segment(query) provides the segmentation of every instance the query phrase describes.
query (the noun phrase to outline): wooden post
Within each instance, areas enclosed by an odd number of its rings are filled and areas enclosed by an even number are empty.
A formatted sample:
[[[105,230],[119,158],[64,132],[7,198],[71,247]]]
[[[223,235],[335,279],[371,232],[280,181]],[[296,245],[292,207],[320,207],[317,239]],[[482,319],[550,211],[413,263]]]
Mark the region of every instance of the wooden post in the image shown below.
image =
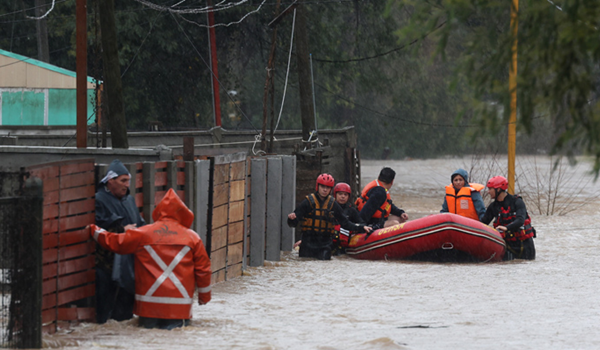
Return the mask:
[[[282,214],[281,209],[282,187],[282,159],[279,157],[267,159],[267,211],[266,248],[266,260],[273,261],[280,261],[281,234],[281,218]]]
[[[195,161],[194,160],[194,137],[192,136],[185,136],[183,139],[183,160],[187,162]]]
[[[250,266],[263,266],[265,258],[265,234],[266,224],[265,220],[266,216],[266,167],[267,163],[265,159],[251,159],[251,166],[251,215],[250,250]]]
[[[152,211],[154,210],[155,202],[155,195],[156,191],[155,184],[155,162],[143,162],[143,195],[144,199],[143,208],[143,214],[145,221],[149,224],[153,222],[152,217]]]

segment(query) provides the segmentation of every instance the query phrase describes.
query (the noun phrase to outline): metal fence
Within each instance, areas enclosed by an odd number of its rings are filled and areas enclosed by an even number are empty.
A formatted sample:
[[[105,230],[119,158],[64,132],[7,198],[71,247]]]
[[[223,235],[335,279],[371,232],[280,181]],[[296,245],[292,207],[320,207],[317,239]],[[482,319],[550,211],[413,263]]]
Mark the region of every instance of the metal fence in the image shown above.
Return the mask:
[[[0,347],[7,348],[41,348],[41,266],[42,250],[41,219],[43,198],[42,193],[42,185],[40,179],[28,179],[15,195],[0,198],[0,341]]]

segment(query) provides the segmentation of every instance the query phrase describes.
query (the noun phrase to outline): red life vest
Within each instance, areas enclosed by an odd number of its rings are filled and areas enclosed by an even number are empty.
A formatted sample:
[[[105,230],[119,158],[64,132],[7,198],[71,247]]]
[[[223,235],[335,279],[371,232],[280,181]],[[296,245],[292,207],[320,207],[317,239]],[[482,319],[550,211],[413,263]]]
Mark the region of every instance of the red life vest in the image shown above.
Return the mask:
[[[505,232],[504,236],[505,240],[510,241],[515,241],[519,240],[522,241],[535,236],[535,230],[531,224],[531,219],[528,213],[527,217],[524,223],[517,232]],[[508,208],[505,209],[501,206],[500,211],[493,225],[495,228],[501,225],[506,226],[513,222],[516,218],[516,212],[515,203],[519,196],[515,195],[514,197],[515,201],[509,204]]]
[[[475,183],[471,183],[470,186],[463,186],[457,193],[452,185],[446,186],[446,200],[449,212],[476,220],[480,220],[474,206],[471,195],[473,191],[481,191],[484,187],[483,185]]]
[[[375,187],[384,187],[380,185],[378,180],[374,180],[368,184],[362,191],[360,197],[356,199],[355,204],[358,211],[361,211],[364,206],[369,199],[368,195],[369,191]],[[385,218],[389,216],[392,208],[392,202],[390,194],[386,188],[386,196],[387,196],[386,200],[376,212],[374,213],[373,218]]]

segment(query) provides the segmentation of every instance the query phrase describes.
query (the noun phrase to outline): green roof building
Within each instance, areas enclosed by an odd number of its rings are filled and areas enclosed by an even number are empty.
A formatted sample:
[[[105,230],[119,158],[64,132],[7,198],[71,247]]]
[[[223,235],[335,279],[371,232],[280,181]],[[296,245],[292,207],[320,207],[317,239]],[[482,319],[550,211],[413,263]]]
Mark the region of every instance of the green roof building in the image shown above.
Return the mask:
[[[76,73],[50,64],[3,50],[0,50],[0,126],[76,126]],[[96,80],[88,76],[87,83],[88,108],[87,106],[88,125],[95,122],[94,109]]]

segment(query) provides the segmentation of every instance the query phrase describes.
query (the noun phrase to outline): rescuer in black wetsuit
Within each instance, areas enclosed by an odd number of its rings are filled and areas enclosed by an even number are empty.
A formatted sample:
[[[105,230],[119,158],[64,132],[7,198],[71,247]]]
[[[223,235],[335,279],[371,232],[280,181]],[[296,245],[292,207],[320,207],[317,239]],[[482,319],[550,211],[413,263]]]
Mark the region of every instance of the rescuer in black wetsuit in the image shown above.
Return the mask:
[[[330,174],[322,174],[317,178],[316,185],[316,192],[309,195],[302,201],[294,211],[288,215],[288,225],[292,227],[296,227],[300,224],[302,232],[299,255],[301,257],[312,257],[321,260],[330,260],[332,252],[332,239],[334,232],[334,225],[336,221],[344,228],[350,231],[365,232],[371,232],[370,227],[351,222],[344,216],[342,208],[335,201],[330,194],[335,182],[333,178]]]
[[[500,233],[503,237],[507,246],[506,252],[503,260],[522,259],[534,260],[536,255],[534,243],[535,231],[531,224],[531,219],[528,214],[526,207],[522,199],[518,196],[514,196],[506,192],[508,185],[507,179],[501,176],[495,176],[490,179],[487,184],[488,192],[494,200],[488,207],[481,221],[487,225],[494,219],[494,226]]]

